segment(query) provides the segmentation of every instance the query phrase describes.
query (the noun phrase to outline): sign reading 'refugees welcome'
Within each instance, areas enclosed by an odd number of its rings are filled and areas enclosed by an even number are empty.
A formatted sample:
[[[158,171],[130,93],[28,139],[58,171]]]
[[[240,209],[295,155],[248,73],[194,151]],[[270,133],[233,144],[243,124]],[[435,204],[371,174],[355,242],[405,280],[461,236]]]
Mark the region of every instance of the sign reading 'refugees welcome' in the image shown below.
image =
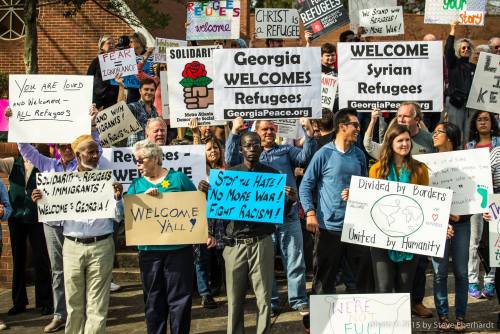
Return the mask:
[[[321,118],[321,100],[317,98],[321,95],[321,81],[320,48],[257,48],[255,49],[220,49],[214,51],[215,68],[217,68],[218,74],[215,78],[215,118],[222,120],[231,120],[240,116],[246,119],[285,119],[306,117]]]
[[[390,42],[368,43],[338,43],[339,67],[339,82],[341,82],[339,94],[339,108],[349,107],[364,111],[369,111],[376,107],[382,110],[397,110],[400,104],[405,101],[414,101],[420,104],[422,111],[441,111],[443,107],[443,89],[442,80],[443,74],[442,51],[442,44],[440,40],[433,42]]]

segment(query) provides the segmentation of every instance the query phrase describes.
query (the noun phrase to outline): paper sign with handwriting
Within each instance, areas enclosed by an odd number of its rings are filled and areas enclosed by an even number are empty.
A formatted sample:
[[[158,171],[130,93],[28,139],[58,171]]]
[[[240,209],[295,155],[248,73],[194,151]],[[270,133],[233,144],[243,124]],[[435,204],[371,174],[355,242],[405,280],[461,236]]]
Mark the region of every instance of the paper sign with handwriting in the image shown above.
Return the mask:
[[[479,57],[467,103],[467,107],[470,108],[497,113],[500,113],[500,55],[498,55],[481,52]]]
[[[258,39],[276,38],[291,39],[295,39],[300,37],[300,29],[299,25],[300,19],[297,9],[273,8],[255,8],[255,31]]]
[[[337,93],[338,83],[337,77],[332,75],[322,74],[321,77],[321,84],[322,92],[321,96],[322,108],[327,108],[325,109],[333,110],[335,99]]]
[[[450,24],[457,19],[461,25],[466,25],[484,26],[484,20],[485,20],[487,0],[426,0],[425,4],[424,23],[431,24]]]
[[[184,172],[193,182],[197,186],[200,181],[206,179],[206,170],[205,145],[177,145],[175,146],[161,146],[163,153],[163,167],[170,170]],[[100,168],[112,170],[115,180],[121,183],[126,191],[132,182],[132,180],[141,176],[138,171],[133,154],[133,149],[129,147],[104,148],[99,164]]]
[[[153,54],[153,58],[155,63],[166,63],[166,52],[168,48],[175,47],[183,47],[187,46],[187,41],[182,40],[170,39],[161,38],[157,37],[155,40],[155,48]]]
[[[132,113],[125,102],[123,101],[99,112],[96,118],[96,122],[99,133],[100,140],[103,147],[109,147],[113,144],[122,140],[133,134],[141,131],[142,127]]]
[[[237,39],[240,35],[240,0],[230,0],[226,1],[211,1],[187,2],[187,11],[186,40],[202,40],[225,39]]]
[[[406,334],[412,334],[411,307],[410,293],[384,293],[382,294],[353,294],[331,295],[310,295],[310,315],[311,333],[320,334],[343,333],[349,333]]]
[[[493,192],[490,158],[488,148],[481,148],[479,149],[463,150],[450,152],[415,155],[414,158],[426,164],[429,169],[430,185],[434,187],[450,189],[454,191],[452,201],[451,214],[462,215],[488,212],[487,203],[487,195]]]
[[[128,49],[120,50],[108,53],[98,54],[102,78],[105,82],[107,80],[114,79],[119,73],[124,77],[130,75],[134,75],[138,73],[136,58],[135,52],[133,48]]]
[[[84,134],[90,134],[91,124],[89,112],[92,102],[93,76],[63,75],[9,75],[9,99],[13,114],[9,121],[8,141],[20,143],[70,143],[78,136]]]
[[[64,220],[85,219],[114,218],[116,202],[114,198],[112,170],[96,170],[94,171],[80,172],[36,173],[37,189],[41,189],[43,197],[37,202],[39,220],[46,222]]]
[[[489,261],[490,267],[500,267],[500,194],[489,194],[489,212],[491,217],[491,221],[489,223]]]
[[[174,245],[197,244],[206,244],[208,237],[208,226],[206,214],[206,199],[204,193],[197,191],[191,191],[187,192],[173,192],[161,193],[156,197],[144,194],[138,195],[124,195],[125,209],[125,233],[127,246],[138,245]]]
[[[379,248],[437,257],[443,257],[446,240],[446,235],[453,192],[451,190],[363,177],[353,176],[351,181],[341,240],[350,243]]]
[[[359,11],[363,9],[375,8],[386,7],[392,7],[397,6],[397,0],[348,0],[348,7],[349,13],[350,27],[352,31],[357,32],[359,25],[360,27],[359,20]]]
[[[216,170],[212,169],[210,172],[210,187],[207,198],[208,202],[207,207],[208,218],[279,224],[283,224],[285,196],[286,174],[281,174]]]
[[[295,119],[289,120],[284,119],[282,120],[276,120],[272,122],[278,127],[277,134],[280,138],[281,137],[293,139],[297,139],[300,138],[300,134],[301,130],[300,125],[300,120]]]
[[[359,11],[360,25],[365,28],[365,36],[391,36],[404,34],[404,29],[403,6],[397,6],[395,7],[388,7],[363,9]]]

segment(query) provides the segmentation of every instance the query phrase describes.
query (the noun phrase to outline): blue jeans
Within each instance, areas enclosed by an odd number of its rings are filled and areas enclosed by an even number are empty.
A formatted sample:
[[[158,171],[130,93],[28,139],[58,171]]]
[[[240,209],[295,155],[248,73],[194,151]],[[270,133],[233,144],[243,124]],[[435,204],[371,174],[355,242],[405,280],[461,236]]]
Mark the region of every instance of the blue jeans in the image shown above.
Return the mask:
[[[200,296],[205,296],[211,294],[209,287],[209,276],[208,272],[209,260],[209,252],[207,246],[203,244],[199,244],[201,245],[196,245],[195,254],[195,267],[197,286],[198,292]]]
[[[455,315],[458,317],[465,317],[468,298],[468,272],[467,267],[469,256],[469,243],[471,231],[469,222],[461,222],[453,225],[454,233],[452,239],[447,241],[443,258],[432,258],[434,282],[434,299],[437,312],[439,316],[449,316],[448,295],[447,288],[448,268],[450,249],[453,263],[453,271],[455,279]]]
[[[279,249],[282,258],[284,271],[286,272],[288,289],[288,300],[291,308],[296,309],[301,305],[308,304],[308,300],[306,292],[306,270],[303,249],[303,242],[302,231],[298,218],[295,220],[287,220],[281,225],[277,225],[277,229],[273,236],[274,245]],[[279,296],[277,290],[276,280],[273,278],[272,300],[271,302],[273,307],[277,307],[279,303]]]

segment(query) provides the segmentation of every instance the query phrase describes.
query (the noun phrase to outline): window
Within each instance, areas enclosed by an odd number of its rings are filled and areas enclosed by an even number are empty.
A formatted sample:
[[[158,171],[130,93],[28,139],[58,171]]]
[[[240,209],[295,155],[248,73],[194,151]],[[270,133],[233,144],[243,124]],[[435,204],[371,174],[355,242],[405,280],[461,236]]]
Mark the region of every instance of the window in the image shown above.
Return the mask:
[[[13,40],[18,39],[24,36],[25,32],[25,26],[23,22],[24,0],[0,0],[0,39],[7,40]]]

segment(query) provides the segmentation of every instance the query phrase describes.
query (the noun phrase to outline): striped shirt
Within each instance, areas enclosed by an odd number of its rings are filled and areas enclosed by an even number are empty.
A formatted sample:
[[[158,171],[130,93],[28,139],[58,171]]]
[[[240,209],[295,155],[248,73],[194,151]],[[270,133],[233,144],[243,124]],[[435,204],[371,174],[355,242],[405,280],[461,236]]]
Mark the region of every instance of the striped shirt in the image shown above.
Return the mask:
[[[500,146],[497,146],[491,151],[490,156],[491,167],[492,173],[493,183],[494,193],[499,193],[500,191]]]

